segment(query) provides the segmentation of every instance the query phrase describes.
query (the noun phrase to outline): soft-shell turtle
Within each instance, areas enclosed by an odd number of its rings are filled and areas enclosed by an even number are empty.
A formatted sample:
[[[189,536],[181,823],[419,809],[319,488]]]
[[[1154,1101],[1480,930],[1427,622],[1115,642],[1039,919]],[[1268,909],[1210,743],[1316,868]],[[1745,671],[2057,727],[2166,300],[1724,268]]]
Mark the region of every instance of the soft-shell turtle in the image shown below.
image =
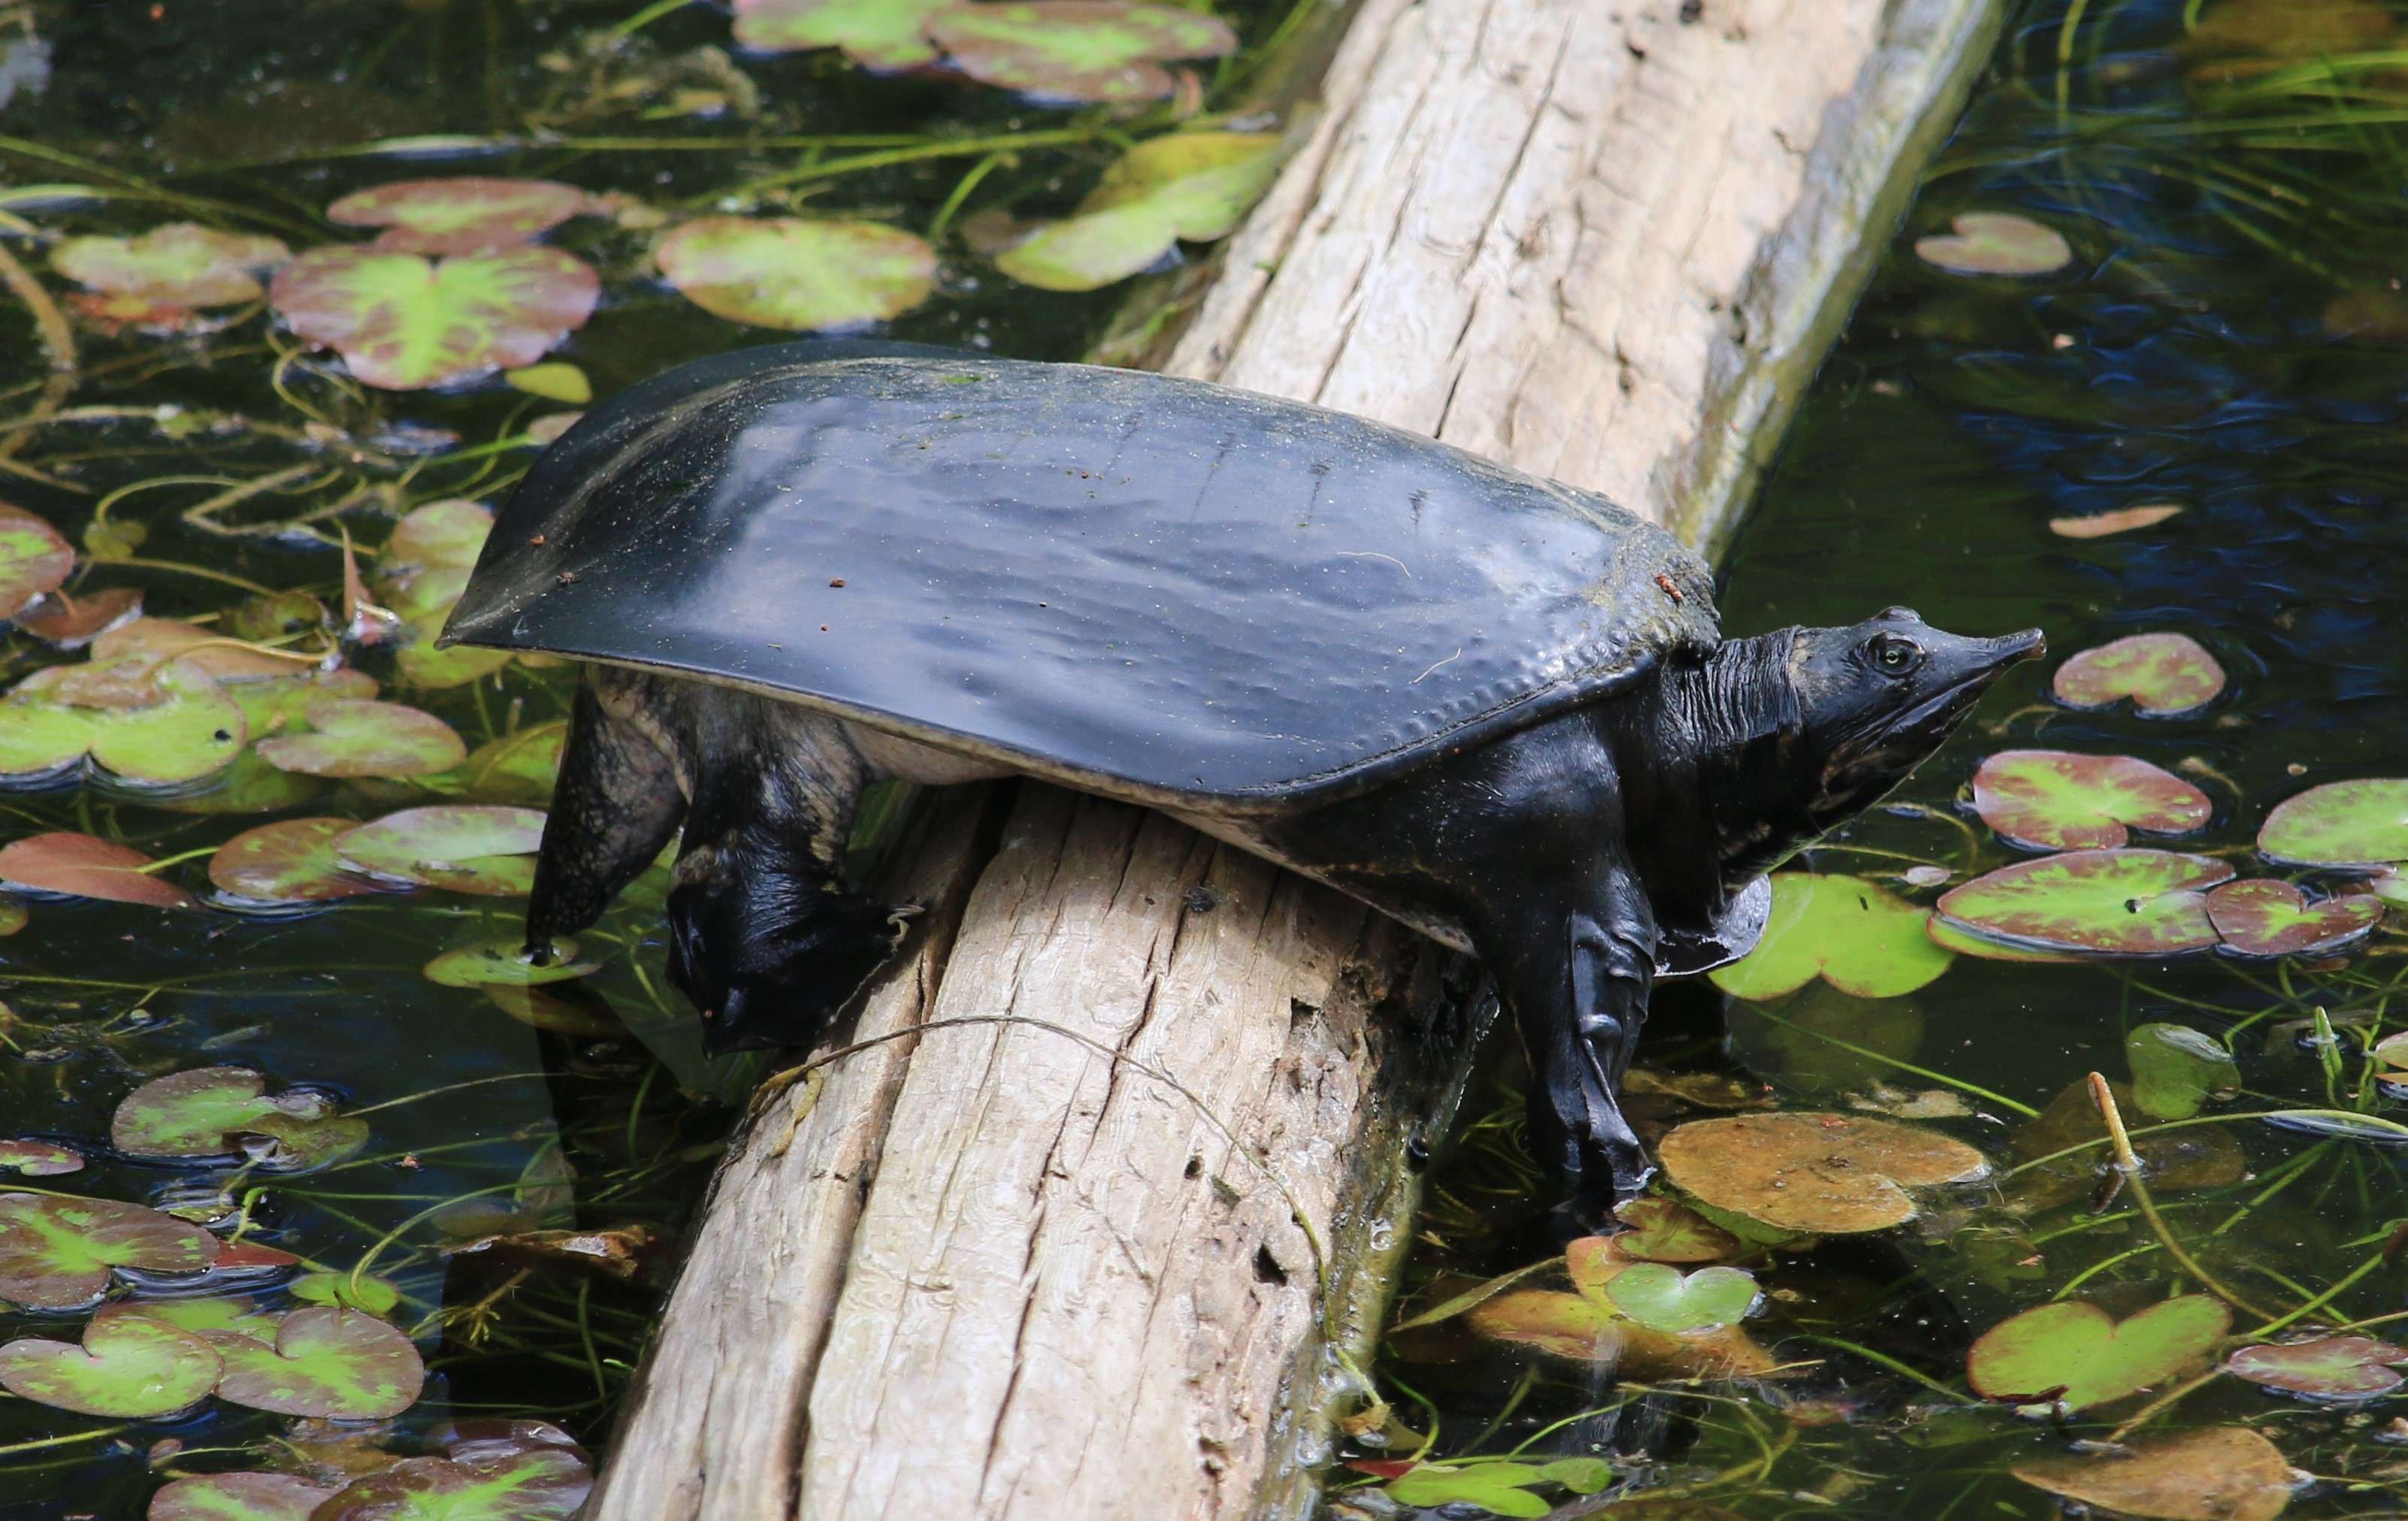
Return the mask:
[[[1665,533],[1607,501],[1368,421],[1224,387],[1112,369],[1007,361],[902,345],[816,342],[747,351],[680,367],[592,412],[544,454],[503,511],[444,639],[587,660],[528,913],[530,954],[583,926],[684,827],[668,908],[670,975],[702,1011],[714,1050],[806,1041],[890,958],[908,914],[848,885],[842,861],[857,797],[881,777],[942,784],[1014,772],[1151,806],[1325,882],[1485,960],[1535,1068],[1534,1134],[1592,1216],[1642,1184],[1649,1167],[1614,1098],[1657,973],[1700,969],[1744,950],[1762,923],[1762,873],[1814,835],[1881,796],[1929,753],[2006,666],[2041,651],[2039,632],[1964,639],[1895,607],[1856,626],[1721,639],[1707,568]]]

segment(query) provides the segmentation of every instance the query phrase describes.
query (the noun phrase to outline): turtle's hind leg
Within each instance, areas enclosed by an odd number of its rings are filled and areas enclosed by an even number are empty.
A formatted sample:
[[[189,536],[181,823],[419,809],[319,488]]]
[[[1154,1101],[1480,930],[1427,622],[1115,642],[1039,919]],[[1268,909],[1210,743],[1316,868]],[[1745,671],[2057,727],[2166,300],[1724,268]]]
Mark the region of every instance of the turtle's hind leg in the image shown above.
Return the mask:
[[[539,962],[549,960],[553,940],[583,930],[665,848],[687,811],[684,779],[677,757],[663,746],[674,742],[647,717],[640,691],[631,692],[627,677],[608,670],[591,673],[575,696],[566,743],[543,835],[526,921],[528,954]]]

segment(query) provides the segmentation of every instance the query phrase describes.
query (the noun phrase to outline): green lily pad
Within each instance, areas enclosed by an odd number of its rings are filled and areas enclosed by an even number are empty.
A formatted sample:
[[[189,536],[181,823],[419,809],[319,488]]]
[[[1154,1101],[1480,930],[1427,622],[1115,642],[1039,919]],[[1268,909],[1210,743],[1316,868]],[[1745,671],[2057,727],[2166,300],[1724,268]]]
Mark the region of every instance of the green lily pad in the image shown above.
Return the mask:
[[[1616,1249],[1624,1256],[1639,1260],[1665,1263],[1691,1263],[1713,1262],[1739,1255],[1742,1246],[1738,1239],[1670,1198],[1652,1197],[1627,1201],[1615,1209],[1616,1216],[1631,1227],[1612,1239]]]
[[[1540,1518],[1549,1515],[1555,1507],[1529,1487],[1545,1482],[1537,1465],[1508,1461],[1463,1465],[1424,1462],[1386,1485],[1388,1498],[1410,1507],[1435,1507],[1453,1504],[1470,1505],[1498,1516]]]
[[[2239,1089],[2241,1076],[2232,1054],[2211,1037],[2185,1026],[2153,1022],[2133,1027],[2125,1038],[2127,1058],[2133,1076],[2133,1101],[2141,1111],[2157,1119],[2185,1119],[2198,1113],[2207,1100],[2231,1098]]]
[[[568,724],[564,720],[529,726],[480,745],[452,775],[467,796],[492,803],[524,806],[547,804],[552,796],[566,742]]]
[[[249,903],[306,903],[323,902],[384,891],[380,884],[349,870],[336,854],[335,840],[356,826],[354,821],[337,818],[306,818],[278,822],[249,830],[222,844],[209,862],[210,882],[227,897]]]
[[[274,308],[294,331],[314,344],[337,350],[360,382],[383,389],[414,390],[533,362],[589,319],[599,294],[598,279],[589,265],[558,249],[527,246],[431,262],[422,256],[351,247],[321,248],[306,253],[278,272],[269,294]]]
[[[194,309],[258,300],[264,290],[257,276],[292,257],[287,245],[273,237],[231,234],[191,223],[169,223],[132,237],[79,237],[64,239],[50,253],[54,269],[92,290],[134,296],[159,305]]]
[[[61,1175],[79,1170],[85,1166],[85,1157],[75,1150],[50,1142],[24,1139],[0,1139],[0,1171],[12,1171],[23,1176],[35,1177]]]
[[[341,1419],[380,1419],[399,1413],[416,1400],[423,1382],[423,1363],[408,1339],[376,1316],[343,1308],[310,1307],[285,1314],[272,1346],[227,1331],[208,1333],[225,1363],[216,1392],[231,1402],[280,1414]]]
[[[540,844],[546,815],[530,809],[471,805],[444,805],[405,811],[349,831],[336,847],[342,860],[352,868],[380,878],[485,896],[522,896],[533,890],[535,854]]]
[[[1795,1112],[1718,1117],[1679,1125],[1659,1143],[1658,1157],[1670,1183],[1704,1204],[1789,1231],[1833,1235],[1883,1229],[1914,1219],[1917,1212],[1909,1189],[1975,1181],[1987,1173],[1987,1162],[1980,1152],[1945,1135],[1887,1121],[1841,1114]]]
[[[599,962],[580,959],[574,940],[555,940],[552,962],[539,966],[529,959],[518,939],[504,939],[457,949],[439,955],[426,964],[423,974],[437,984],[455,987],[535,986],[583,977],[599,969]]]
[[[2013,1466],[2016,1478],[2048,1492],[2108,1514],[2169,1521],[2275,1521],[2291,1500],[2294,1485],[2290,1466],[2279,1449],[2256,1431],[2241,1427],[2218,1427],[2137,1441],[2112,1456],[2081,1455],[2041,1457]]]
[[[178,1478],[152,1496],[145,1521],[308,1521],[316,1508],[338,1493],[336,1487],[293,1475],[254,1471],[242,1471]]]
[[[1165,257],[1179,240],[1210,241],[1227,236],[1271,183],[1280,167],[1282,138],[1276,134],[1197,132],[1170,134],[1138,145],[1111,166],[1069,219],[1045,225],[996,256],[996,266],[1017,281],[1051,291],[1096,290],[1140,272]]]
[[[0,1194],[0,1300],[36,1310],[74,1310],[93,1303],[103,1296],[116,1269],[160,1274],[198,1273],[211,1267],[220,1253],[220,1241],[208,1232],[154,1210],[118,1201],[51,1195]]]
[[[278,770],[248,749],[227,768],[193,788],[142,798],[145,805],[181,813],[207,816],[255,814],[288,811],[309,804],[326,789],[321,779]]]
[[[2140,714],[2152,717],[2178,716],[2199,710],[2221,693],[2227,684],[2226,672],[2211,653],[2191,637],[2177,632],[2134,635],[2077,653],[2058,668],[2052,684],[2057,700],[2076,709],[2100,709],[2129,697]]]
[[[245,1068],[211,1067],[173,1073],[143,1083],[118,1104],[111,1124],[111,1143],[127,1155],[147,1158],[215,1158],[244,1155],[259,1165],[278,1171],[303,1171],[323,1167],[355,1153],[367,1141],[368,1127],[363,1121],[332,1115],[332,1102],[322,1096],[305,1092],[266,1096],[265,1077]]]
[[[118,587],[89,592],[80,596],[69,596],[64,590],[54,591],[17,614],[15,621],[20,631],[61,650],[79,649],[109,629],[140,615],[144,595],[138,588]]]
[[[327,207],[326,217],[337,225],[385,228],[370,246],[378,251],[437,255],[479,254],[523,244],[587,208],[586,194],[573,186],[550,181],[484,177],[461,177],[394,182],[346,195]]]
[[[178,885],[144,869],[152,864],[142,853],[94,837],[70,832],[50,832],[22,839],[0,848],[0,882],[17,888],[161,908],[195,907],[193,897]]]
[[[2275,880],[2251,879],[2225,883],[2210,892],[2206,900],[2210,919],[2228,951],[2237,954],[2260,957],[2329,954],[2362,940],[2383,917],[2382,900],[2370,894],[2337,895],[2311,903],[2295,884]]]
[[[2011,750],[1991,754],[1978,768],[1971,788],[1975,810],[1984,821],[2011,842],[2034,849],[2080,850],[2123,847],[2132,827],[2160,834],[2185,834],[2203,826],[2212,818],[2213,804],[2196,786],[2147,762],[2126,756],[2105,756],[2048,750]]]
[[[2235,1351],[2225,1363],[2229,1372],[2262,1385],[2325,1400],[2356,1401],[2388,1394],[2406,1382],[2393,1368],[2408,1362],[2408,1349],[2364,1336],[2347,1335],[2285,1343],[2250,1345]]]
[[[1924,934],[1927,911],[1908,903],[1884,888],[1854,876],[1784,872],[1771,877],[1772,905],[1762,939],[1747,955],[1708,974],[1716,986],[1736,997],[1761,1001],[1791,992],[1818,976],[1842,991],[1868,997],[1895,997],[1925,986],[1946,970],[1954,957]]]
[[[179,1413],[206,1399],[220,1372],[220,1357],[208,1341],[146,1316],[94,1320],[86,1328],[81,1345],[36,1338],[23,1338],[0,1345],[0,1386],[22,1398],[79,1413],[124,1419],[153,1419]]]
[[[935,252],[923,239],[902,230],[865,222],[719,216],[686,222],[666,235],[654,248],[654,261],[669,283],[698,307],[730,321],[793,331],[831,330],[892,318],[922,305],[932,289],[936,269]]]
[[[283,639],[330,626],[325,607],[318,598],[305,592],[290,591],[265,595],[254,595],[234,605],[222,626],[236,639],[255,642]]]
[[[170,785],[193,782],[225,768],[240,754],[251,731],[241,710],[194,662],[172,659],[154,665],[134,660],[105,667],[51,666],[33,672],[0,699],[0,776],[31,776],[52,772],[86,757],[112,776],[136,784]]]
[[[1705,1267],[1684,1275],[1679,1269],[1658,1262],[1635,1262],[1612,1277],[1604,1285],[1603,1294],[1613,1306],[1635,1322],[1662,1331],[1680,1332],[1739,1323],[1754,1306],[1758,1291],[1755,1279],[1744,1270],[1722,1266]]]
[[[531,395],[574,406],[583,406],[593,399],[594,393],[591,381],[583,370],[575,365],[563,362],[548,362],[505,372],[504,379],[512,388]]]
[[[961,71],[977,80],[1052,101],[1125,103],[1167,98],[1176,93],[1177,81],[1161,61],[1221,56],[1236,49],[1237,36],[1224,22],[1197,11],[1116,0],[1013,0],[1001,4],[960,4],[938,12],[925,22],[926,34]]]
[[[468,684],[511,663],[513,653],[467,645],[443,650],[434,643],[468,583],[470,570],[449,565],[419,565],[380,581],[378,592],[386,608],[408,626],[410,641],[400,650],[395,663],[405,683],[423,689],[440,689]]]
[[[280,769],[330,777],[402,777],[429,775],[448,769],[466,759],[466,746],[448,724],[418,709],[379,701],[333,698],[314,700],[304,712],[309,732],[282,735],[261,740],[255,748],[260,756]]]
[[[733,36],[741,46],[773,52],[838,47],[853,62],[877,69],[905,69],[932,62],[939,55],[923,31],[927,18],[953,4],[955,0],[736,0]]]
[[[355,1278],[350,1273],[318,1271],[299,1275],[286,1286],[294,1297],[308,1303],[354,1309],[381,1316],[389,1313],[400,1303],[399,1290],[388,1280],[370,1274]]]
[[[2268,814],[2256,841],[2260,854],[2283,864],[2322,866],[2377,866],[2408,861],[2408,779],[2362,779],[2318,785],[2282,802]]]
[[[11,619],[31,602],[62,585],[75,565],[75,549],[44,519],[27,510],[0,503],[0,619]]]
[[[2211,1352],[2230,1327],[2230,1311],[2214,1297],[2193,1293],[2157,1302],[2120,1322],[2091,1303],[2061,1300],[2025,1311],[1991,1328],[1974,1342],[1968,1358],[1968,1382],[1983,1399],[2019,1404],[2057,1404],[2076,1412],[2163,1385]]]
[[[1776,1365],[1773,1357],[1741,1327],[1730,1325],[1683,1333],[1663,1332],[1631,1319],[1595,1287],[1584,1285],[1582,1292],[1526,1290],[1500,1294],[1469,1309],[1464,1322],[1477,1334],[1578,1363],[1617,1365],[1626,1377],[1746,1377],[1759,1375]]]
[[[441,1518],[445,1521],[567,1521],[584,1502],[593,1482],[589,1466],[573,1449],[551,1446],[530,1446],[481,1462],[464,1462],[449,1457],[415,1457],[355,1481],[316,1513],[311,1521],[392,1521],[411,1517]]]
[[[388,576],[401,570],[430,567],[472,570],[493,526],[493,512],[481,504],[468,499],[447,499],[422,505],[400,520],[386,545],[380,567]]]
[[[1922,260],[1952,274],[2034,276],[2056,272],[2071,262],[2072,252],[2065,238],[2053,229],[2014,213],[1976,211],[1954,216],[1951,234],[1928,236],[1915,240],[1915,252]]]
[[[2205,949],[2218,940],[2206,910],[2206,890],[2231,879],[2232,868],[2208,856],[2128,848],[2080,851],[2012,864],[1953,890],[1939,900],[1936,912],[1963,930],[2009,943],[2107,955],[2161,956]]]
[[[99,1307],[93,1317],[97,1321],[132,1314],[155,1319],[194,1335],[216,1331],[233,1331],[271,1343],[281,1316],[263,1312],[256,1301],[243,1297],[220,1295],[198,1298],[148,1298],[113,1300]],[[222,1251],[216,1268],[222,1271],[225,1253]]]
[[[22,930],[30,921],[29,912],[22,902],[7,897],[0,897],[0,937],[13,935]]]

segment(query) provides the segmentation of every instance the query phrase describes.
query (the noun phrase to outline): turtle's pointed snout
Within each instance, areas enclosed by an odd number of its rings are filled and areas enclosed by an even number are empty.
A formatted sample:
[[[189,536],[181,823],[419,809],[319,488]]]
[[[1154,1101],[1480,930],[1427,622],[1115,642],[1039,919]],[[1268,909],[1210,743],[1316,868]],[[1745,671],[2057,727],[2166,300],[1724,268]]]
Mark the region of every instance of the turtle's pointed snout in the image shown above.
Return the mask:
[[[2043,630],[2034,627],[1989,640],[1996,654],[1997,663],[2001,666],[2045,655],[2046,643]]]

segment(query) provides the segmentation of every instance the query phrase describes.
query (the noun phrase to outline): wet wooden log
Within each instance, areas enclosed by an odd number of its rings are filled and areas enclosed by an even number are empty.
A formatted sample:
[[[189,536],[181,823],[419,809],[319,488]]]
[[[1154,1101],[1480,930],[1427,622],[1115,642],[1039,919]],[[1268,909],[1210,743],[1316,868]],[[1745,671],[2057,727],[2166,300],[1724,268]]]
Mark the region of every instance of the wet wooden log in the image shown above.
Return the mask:
[[[853,1040],[931,1027],[842,1057],[760,1104],[721,1173],[589,1514],[610,1521],[1300,1515],[1403,1246],[1414,1186],[1406,1143],[1452,1102],[1467,1052],[1451,957],[1343,898],[1146,812],[1034,786],[952,796],[922,820],[899,891],[932,905],[905,965],[874,994]],[[1378,417],[1618,498],[1708,544],[1741,505],[1995,34],[1989,0],[1365,0],[1326,76],[1319,125],[1239,236],[1167,367]]]

